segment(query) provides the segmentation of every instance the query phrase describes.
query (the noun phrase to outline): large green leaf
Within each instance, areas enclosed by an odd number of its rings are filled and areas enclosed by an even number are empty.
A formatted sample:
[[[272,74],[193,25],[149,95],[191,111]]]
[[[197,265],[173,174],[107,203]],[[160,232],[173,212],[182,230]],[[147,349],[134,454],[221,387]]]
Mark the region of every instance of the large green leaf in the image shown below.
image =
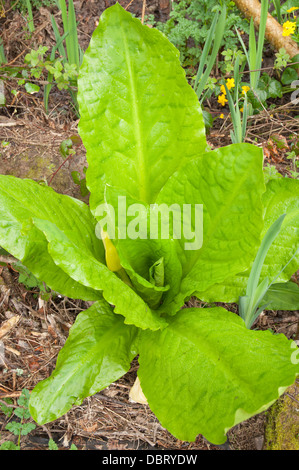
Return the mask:
[[[294,255],[299,246],[299,181],[294,179],[285,178],[270,180],[266,186],[266,191],[263,196],[264,212],[264,225],[262,233],[263,238],[269,228],[282,214],[286,214],[279,234],[270,248],[266,257],[261,273],[260,282],[268,277],[270,282],[276,281],[285,282],[289,280],[294,272],[298,271],[299,263],[299,252],[287,266],[287,264]],[[205,292],[198,292],[197,295],[202,300],[211,302],[215,301],[224,302],[238,302],[239,296],[244,295],[251,267],[246,272],[241,272],[233,277],[231,276],[223,282],[212,287]],[[286,265],[286,267],[282,273],[281,272]]]
[[[89,47],[85,53],[78,80],[78,100],[81,118],[79,125],[79,132],[87,151],[88,168],[87,173],[87,184],[91,194],[90,203],[92,211],[103,201],[104,183],[124,189],[135,198],[149,203],[154,201],[156,196],[171,174],[181,165],[191,158],[199,155],[207,149],[203,118],[197,96],[186,80],[185,73],[179,63],[179,52],[158,30],[149,28],[123,9],[118,3],[104,11],[97,28],[94,32]]]
[[[80,201],[67,196],[58,194],[51,188],[39,184],[35,181],[0,175],[0,245],[17,258],[41,281],[45,282],[49,287],[63,295],[73,298],[79,298],[85,300],[96,300],[102,297],[100,293],[77,282],[72,279],[54,263],[47,250],[47,241],[44,235],[32,224],[32,218],[36,217],[50,221],[67,234],[72,240],[76,240],[83,252],[88,250],[99,260],[103,260],[103,244],[95,235],[96,222],[87,205]]]
[[[168,328],[159,332],[141,332],[139,340],[139,366],[138,374],[142,389],[152,410],[163,425],[177,438],[193,442],[198,434],[202,434],[213,444],[222,444],[226,439],[226,434],[229,429],[240,422],[268,408],[294,381],[299,372],[299,351],[294,342],[289,340],[283,335],[274,335],[269,331],[253,331],[246,328],[243,320],[236,315],[221,308],[209,309],[184,309],[171,319]]]
[[[259,243],[263,223],[261,198],[264,191],[262,164],[262,151],[257,147],[247,144],[235,144],[208,153],[186,165],[172,176],[161,191],[157,199],[157,204],[165,203],[169,205],[175,201],[182,209],[184,204],[189,204],[193,207],[197,204],[203,204],[203,243],[201,248],[196,250],[185,250],[186,238],[182,237],[179,241],[179,255],[182,266],[183,278],[178,296],[176,301],[178,306],[182,304],[185,298],[200,290],[205,290],[210,286],[225,279],[231,274],[245,270],[254,256],[256,248]],[[195,231],[194,217],[191,231]],[[197,227],[197,236],[202,228]]]
[[[134,325],[140,328],[148,328],[157,329],[167,326],[166,322],[157,312],[152,310],[133,289],[123,282],[115,273],[111,271],[102,263],[95,258],[88,250],[82,251],[74,239],[67,234],[60,231],[56,225],[48,221],[34,218],[34,223],[45,235],[48,241],[48,251],[56,264],[73,279],[92,289],[101,290],[106,301],[115,306],[115,313],[119,313],[125,317],[125,323]]]
[[[134,347],[135,336],[137,331],[135,327],[125,325],[121,316],[114,314],[110,306],[103,300],[95,303],[87,310],[79,314],[70,330],[68,339],[59,353],[55,370],[50,377],[38,383],[31,393],[29,408],[33,419],[40,424],[55,420],[64,414],[74,405],[80,405],[84,398],[92,395],[105,388],[118,379],[128,371],[132,360],[136,354]]]

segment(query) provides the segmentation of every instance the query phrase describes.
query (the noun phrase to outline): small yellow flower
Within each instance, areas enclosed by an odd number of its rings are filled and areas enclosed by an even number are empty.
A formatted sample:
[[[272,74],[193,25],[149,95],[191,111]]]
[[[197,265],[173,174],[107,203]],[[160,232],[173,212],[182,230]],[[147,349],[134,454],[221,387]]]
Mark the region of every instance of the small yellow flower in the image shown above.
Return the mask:
[[[221,85],[221,91],[225,96],[226,94],[226,90],[224,85]]]
[[[294,22],[286,21],[283,25],[283,32],[282,34],[284,37],[292,35],[295,32],[296,28],[296,22]]]
[[[219,117],[220,119],[224,119],[224,114],[222,112]]]
[[[225,106],[226,102],[228,102],[228,101],[225,96],[226,95],[222,94],[218,96],[218,103],[222,105],[223,106]]]
[[[244,108],[242,108],[244,107],[240,108],[240,110],[243,114],[244,111]]]
[[[286,13],[290,13],[298,9],[298,7],[292,7],[286,11],[288,12]]]
[[[245,95],[250,89],[250,87],[248,86],[242,86],[242,95]]]
[[[235,87],[235,82],[234,78],[229,78],[228,80],[227,78],[226,85],[228,89],[229,90]]]

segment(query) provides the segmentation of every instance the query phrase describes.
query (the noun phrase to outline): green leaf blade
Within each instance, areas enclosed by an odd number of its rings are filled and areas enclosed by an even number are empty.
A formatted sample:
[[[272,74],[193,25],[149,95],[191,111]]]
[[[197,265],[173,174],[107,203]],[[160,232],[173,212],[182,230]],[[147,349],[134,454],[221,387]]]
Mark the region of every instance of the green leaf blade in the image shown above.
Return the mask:
[[[104,254],[103,244],[95,235],[96,222],[87,205],[68,196],[58,194],[51,188],[39,184],[35,181],[0,175],[0,243],[7,251],[20,260],[40,281],[44,281],[52,290],[72,298],[80,298],[84,300],[96,300],[102,297],[100,293],[88,288],[73,280],[64,272],[58,268],[49,254],[47,241],[45,237],[31,221],[35,217],[49,221],[54,224],[64,232],[78,245],[82,251],[90,251],[99,260],[103,260]]]
[[[198,434],[203,434],[211,443],[220,444],[225,443],[227,431],[240,422],[267,409],[283,392],[289,385],[293,384],[299,371],[298,349],[293,341],[289,341],[284,335],[274,335],[267,331],[252,331],[247,329],[242,319],[236,315],[221,308],[209,309],[182,309],[171,321],[168,328],[160,332],[142,332],[139,343],[139,359],[140,367],[138,373],[143,391],[152,410],[163,425],[177,438],[193,442]]]
[[[181,207],[185,204],[203,204],[203,243],[201,248],[196,250],[185,250],[185,238],[178,240],[179,248],[178,252],[182,266],[183,278],[178,296],[177,306],[181,306],[185,298],[218,282],[217,279],[226,278],[227,274],[245,269],[254,257],[256,246],[259,242],[263,222],[262,217],[262,205],[261,200],[264,189],[262,167],[262,151],[256,147],[246,144],[233,144],[233,145],[212,151],[193,161],[172,176],[162,190],[157,200],[157,204],[165,203],[170,205],[173,201],[173,194],[175,194],[176,201]],[[252,192],[253,185],[257,190]],[[195,232],[194,223],[191,229]]]
[[[124,325],[122,317],[113,314],[111,307],[105,301],[98,301],[87,310],[79,314],[69,333],[69,337],[58,356],[56,368],[51,376],[38,384],[31,393],[29,407],[33,419],[40,424],[52,421],[63,415],[74,405],[79,405],[85,397],[92,395],[103,389],[126,373],[130,369],[130,364],[136,353],[134,346],[136,331],[134,327]]]
[[[261,303],[269,303],[268,309],[275,310],[286,310],[288,311],[299,310],[299,286],[294,282],[286,282],[284,283],[276,283],[271,286],[264,297]]]
[[[200,106],[196,94],[188,84],[184,72],[179,63],[178,52],[160,32],[143,25],[117,4],[104,12],[94,33],[80,69],[78,99],[81,117],[79,132],[87,151],[87,158],[89,165],[87,173],[87,185],[91,193],[90,205],[93,212],[103,200],[104,183],[126,190],[134,198],[149,203],[154,201],[159,191],[168,178],[177,167],[206,149],[205,129]]]
[[[266,186],[266,190],[263,195],[264,217],[264,226],[262,231],[261,238],[264,237],[267,231],[271,226],[282,214],[286,214],[279,234],[270,247],[264,262],[261,272],[260,281],[268,277],[270,282],[284,282],[289,281],[292,275],[298,270],[299,264],[299,252],[294,256],[299,247],[298,243],[299,239],[299,181],[294,179],[286,178],[282,178],[269,181]],[[245,295],[249,275],[251,267],[250,269],[228,278],[222,283],[216,284],[204,292],[198,292],[197,296],[201,299],[208,302],[214,301],[223,302],[238,302],[239,296]],[[256,254],[259,248],[256,247]],[[292,261],[288,263],[292,257]],[[282,273],[281,271],[286,266]]]
[[[124,316],[126,324],[131,324],[141,328],[159,329],[165,327],[167,324],[166,320],[161,317],[157,311],[152,310],[134,290],[126,284],[113,272],[108,269],[108,267],[95,258],[91,252],[81,250],[73,239],[67,234],[58,229],[56,225],[48,221],[38,219],[34,219],[35,224],[45,235],[48,241],[48,250],[52,258],[58,267],[76,281],[87,287],[101,292],[106,301],[115,306],[115,312]]]

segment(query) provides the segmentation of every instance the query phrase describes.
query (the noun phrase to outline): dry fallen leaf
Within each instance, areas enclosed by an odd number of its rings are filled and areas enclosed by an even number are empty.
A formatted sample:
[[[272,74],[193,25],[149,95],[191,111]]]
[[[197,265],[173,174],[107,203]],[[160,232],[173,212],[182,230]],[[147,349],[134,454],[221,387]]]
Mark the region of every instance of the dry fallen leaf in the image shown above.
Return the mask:
[[[137,377],[133,386],[130,391],[129,396],[130,400],[136,403],[145,404],[147,404],[148,403],[146,398],[142,391],[139,378]]]
[[[0,327],[0,339],[4,337],[18,322],[20,318],[21,317],[16,315],[3,322],[1,326]]]

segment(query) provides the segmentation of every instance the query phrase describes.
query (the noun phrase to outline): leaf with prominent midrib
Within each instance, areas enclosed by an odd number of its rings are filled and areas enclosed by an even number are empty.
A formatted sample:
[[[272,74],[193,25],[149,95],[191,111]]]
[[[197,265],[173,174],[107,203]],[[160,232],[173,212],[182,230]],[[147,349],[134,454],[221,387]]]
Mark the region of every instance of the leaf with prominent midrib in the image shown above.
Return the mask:
[[[87,151],[88,168],[86,178],[88,187],[91,193],[90,204],[93,211],[103,202],[104,183],[126,190],[132,197],[147,203],[153,202],[161,188],[175,170],[190,159],[203,153],[207,147],[204,124],[198,98],[186,79],[185,73],[179,62],[179,52],[159,30],[149,28],[123,9],[118,3],[104,11],[97,28],[94,32],[89,47],[85,53],[78,80],[78,100],[81,118],[79,125],[79,132]]]
[[[195,441],[197,434],[203,434],[211,443],[220,444],[225,443],[227,430],[244,420],[267,409],[294,381],[299,372],[299,351],[294,342],[287,339],[283,334],[275,335],[268,331],[255,331],[247,329],[243,320],[237,315],[222,308],[192,309],[182,310],[169,320],[169,325],[165,330],[157,332],[144,331],[140,335],[138,345],[140,367],[138,371],[141,387],[151,409],[160,421],[162,426],[167,428],[176,438],[187,441]]]

